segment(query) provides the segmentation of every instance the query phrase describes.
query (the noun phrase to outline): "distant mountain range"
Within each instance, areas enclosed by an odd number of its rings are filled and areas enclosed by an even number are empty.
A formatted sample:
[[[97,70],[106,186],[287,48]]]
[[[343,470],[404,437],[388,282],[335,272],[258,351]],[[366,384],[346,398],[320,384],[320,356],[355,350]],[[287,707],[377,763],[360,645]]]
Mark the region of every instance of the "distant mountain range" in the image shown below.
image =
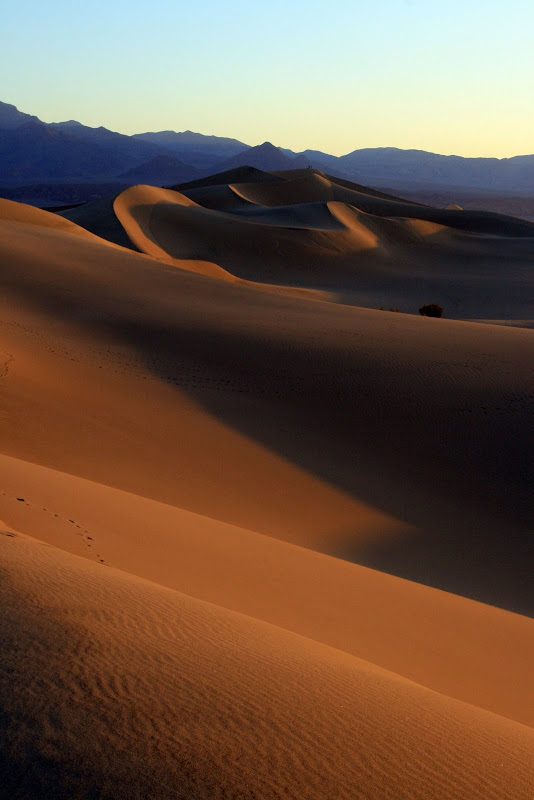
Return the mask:
[[[162,131],[134,134],[131,138],[156,144],[200,170],[206,170],[216,166],[226,159],[230,159],[248,149],[247,145],[237,140],[223,137],[205,135],[188,131],[183,132]]]
[[[340,157],[310,149],[300,153],[275,147],[268,142],[254,148],[235,139],[205,135],[188,131],[179,133],[172,131],[150,132],[128,136],[111,131],[103,127],[91,128],[73,120],[57,123],[44,123],[35,116],[20,112],[15,106],[0,102],[0,185],[1,195],[38,203],[63,202],[83,192],[73,195],[72,186],[86,187],[85,195],[94,196],[97,184],[121,186],[132,183],[151,183],[155,185],[172,185],[195,180],[212,173],[248,166],[269,172],[311,167],[365,185],[412,193],[446,190],[534,195],[534,154],[505,159],[445,156],[423,151],[392,148],[359,149]]]

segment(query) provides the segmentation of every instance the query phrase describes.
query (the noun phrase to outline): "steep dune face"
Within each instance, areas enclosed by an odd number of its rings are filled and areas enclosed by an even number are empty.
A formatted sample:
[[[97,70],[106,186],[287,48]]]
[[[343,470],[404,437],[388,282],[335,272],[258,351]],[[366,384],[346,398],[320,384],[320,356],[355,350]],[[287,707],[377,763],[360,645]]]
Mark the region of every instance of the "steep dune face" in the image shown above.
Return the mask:
[[[137,249],[115,215],[113,206],[117,193],[100,199],[91,201],[64,211],[56,216],[65,218],[105,240],[133,250]]]
[[[315,289],[262,284],[258,277],[258,271],[236,270],[252,278],[239,277],[231,270],[220,267],[216,262],[234,264],[237,251],[244,255],[245,263],[250,260],[250,250],[274,253],[274,259],[278,259],[279,247],[262,228],[267,225],[276,226],[280,221],[280,215],[266,213],[259,221],[250,220],[241,225],[231,216],[221,211],[211,212],[186,196],[174,191],[145,186],[135,186],[123,193],[113,201],[114,214],[131,242],[139,251],[188,271],[233,283],[256,286],[290,296],[312,296],[322,300],[327,294]],[[304,220],[291,210],[288,215],[295,218],[295,223],[306,230],[307,225],[341,227],[325,207],[308,211]],[[220,187],[216,187],[216,197],[221,198]],[[228,205],[223,196],[222,206]]]
[[[188,257],[190,250],[176,248],[177,233],[175,225],[181,222],[178,214],[169,219],[169,214],[165,212],[170,206],[172,210],[178,209],[199,208],[195,203],[179,193],[168,190],[145,186],[137,186],[125,191],[114,201],[113,210],[128,236],[139,251],[163,261],[169,261],[184,269],[201,274],[208,275],[226,280],[236,280],[233,276],[215,263],[194,257]],[[155,218],[161,220],[163,216],[163,223],[157,227],[158,233],[154,234]],[[187,252],[185,256],[175,255],[176,252]]]
[[[0,480],[1,636],[6,668],[0,670],[0,765],[10,794],[29,798],[192,797],[399,798],[531,798],[534,630],[531,467],[534,331],[384,312],[335,303],[342,291],[316,292],[325,275],[354,301],[356,284],[367,298],[380,286],[404,285],[412,303],[429,276],[452,293],[469,282],[485,319],[502,298],[499,263],[489,259],[484,276],[490,303],[483,306],[482,260],[499,249],[524,295],[531,279],[524,264],[530,240],[467,234],[423,217],[385,217],[343,200],[319,195],[321,180],[314,199],[292,203],[288,193],[301,176],[284,178],[283,204],[259,204],[224,183],[178,192],[136,186],[97,210],[102,231],[119,224],[140,253],[115,245],[55,216],[12,204],[0,208]],[[299,272],[311,294],[298,296],[289,277]],[[260,184],[278,192],[280,180]]]

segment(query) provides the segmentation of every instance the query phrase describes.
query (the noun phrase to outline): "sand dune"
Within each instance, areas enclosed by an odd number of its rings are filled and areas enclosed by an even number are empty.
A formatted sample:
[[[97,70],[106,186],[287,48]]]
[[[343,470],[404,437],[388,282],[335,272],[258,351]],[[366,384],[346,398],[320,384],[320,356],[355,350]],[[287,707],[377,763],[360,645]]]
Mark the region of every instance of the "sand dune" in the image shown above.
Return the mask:
[[[448,318],[517,322],[521,326],[530,326],[534,320],[533,281],[531,266],[534,249],[534,224],[494,213],[431,208],[406,201],[309,170],[269,175],[255,171],[239,170],[186,185],[177,191],[132,187],[107,205],[107,224],[102,222],[102,205],[63,212],[65,216],[112,241],[124,245],[124,237],[144,253],[178,266],[231,281],[246,281],[322,293],[322,298],[358,306],[394,308],[413,314],[428,301],[441,303]],[[139,220],[144,219],[141,239]]]
[[[534,330],[390,313],[355,305],[402,297],[411,310],[446,293],[458,316],[527,321],[534,317],[530,295],[532,242],[521,223],[486,217],[479,230],[467,232],[440,211],[412,205],[413,214],[388,213],[403,202],[316,174],[266,176],[245,170],[174,191],[138,185],[113,198],[66,212],[71,220],[4,201],[0,205],[0,500],[4,654],[0,729],[7,746],[0,762],[11,796],[29,797],[464,798],[531,798],[534,748],[531,667],[534,651],[532,423]],[[508,225],[505,234],[480,232]]]
[[[452,697],[534,727],[534,688],[529,678],[534,651],[534,622],[527,618],[377,572],[208,517],[7,456],[0,456],[0,515],[14,530],[37,532],[40,539],[69,552],[182,591],[191,596],[246,614],[344,651]],[[429,645],[435,637],[439,630],[439,650]],[[503,682],[503,675],[513,675],[515,679]]]
[[[355,188],[348,188],[312,170],[306,170],[303,176],[299,173],[290,179],[281,180],[275,183],[252,183],[230,184],[235,193],[253,203],[265,206],[281,206],[323,201],[336,201],[358,206],[368,206],[362,210],[373,209],[382,209],[385,203],[392,202],[397,205],[403,205],[402,201],[378,194],[371,190],[361,191]],[[424,211],[425,207],[420,206],[420,210]]]
[[[12,223],[4,236],[3,267],[4,301],[3,349],[14,358],[4,389],[4,453],[169,503],[252,530],[519,611],[533,611],[530,585],[532,500],[529,463],[533,437],[530,402],[534,390],[532,373],[524,367],[533,360],[534,341],[530,330],[477,325],[358,309],[278,295],[201,276],[96,241],[83,242],[55,231]],[[482,529],[487,547],[478,544]],[[17,423],[23,408],[24,428]]]
[[[3,222],[13,222],[45,228],[60,231],[89,240],[94,240],[94,237],[85,228],[81,227],[58,215],[53,214],[35,207],[19,203],[5,199],[0,199],[0,220]]]
[[[426,798],[528,800],[532,791],[531,757],[534,747],[534,730],[432,692],[363,661],[257,621],[73,557],[20,536],[3,535],[0,544],[6,577],[2,584],[2,634],[8,649],[8,672],[1,676],[5,709],[23,720],[16,731],[8,730],[2,753],[6,790],[19,796],[165,798],[242,797],[343,798],[393,797]]]
[[[170,188],[180,191],[205,187],[213,187],[227,185],[233,182],[276,182],[281,178],[275,173],[271,173],[249,166],[242,166],[188,182],[179,184]]]
[[[113,209],[133,244],[142,252],[165,261],[178,261],[177,265],[184,269],[228,280],[235,279],[232,275],[214,263],[196,258],[174,257],[176,237],[174,220],[165,226],[165,220],[159,228],[160,236],[151,235],[155,216],[161,209],[157,207],[163,204],[165,211],[168,207],[199,208],[195,203],[179,193],[153,187],[133,187],[117,197],[113,205]]]
[[[70,220],[79,226],[86,229],[97,236],[105,240],[133,250],[137,249],[115,215],[113,207],[117,194],[88,202],[57,215]]]
[[[506,236],[521,236],[532,237],[534,233],[534,224],[526,221],[491,212],[479,212],[450,209],[438,209],[406,201],[349,184],[311,170],[303,177],[295,177],[291,180],[286,179],[276,183],[257,183],[236,185],[232,187],[239,196],[257,204],[265,206],[280,206],[321,201],[338,201],[354,206],[367,213],[375,214],[380,217],[405,217],[438,222],[451,227],[473,232]]]

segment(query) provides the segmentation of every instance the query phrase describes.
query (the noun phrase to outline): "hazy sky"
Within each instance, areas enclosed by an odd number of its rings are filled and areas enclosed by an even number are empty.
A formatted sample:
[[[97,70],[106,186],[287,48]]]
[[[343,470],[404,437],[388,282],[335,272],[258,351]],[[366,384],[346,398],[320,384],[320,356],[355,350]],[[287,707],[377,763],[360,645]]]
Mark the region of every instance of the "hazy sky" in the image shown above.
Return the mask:
[[[142,0],[16,0],[3,12],[0,57],[0,98],[48,122],[73,118],[91,126],[101,125],[126,133],[168,129],[197,131],[235,137],[253,146],[265,140],[296,150],[310,147],[339,155],[361,147],[393,146],[464,155],[507,156],[534,152],[534,0],[380,0],[265,0]]]

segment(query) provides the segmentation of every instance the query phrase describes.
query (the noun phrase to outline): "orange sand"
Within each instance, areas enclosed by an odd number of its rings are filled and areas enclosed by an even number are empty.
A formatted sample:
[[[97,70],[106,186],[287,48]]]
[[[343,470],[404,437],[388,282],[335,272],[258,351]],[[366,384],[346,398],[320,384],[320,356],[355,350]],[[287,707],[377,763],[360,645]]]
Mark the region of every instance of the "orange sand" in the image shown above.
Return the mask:
[[[527,263],[534,245],[518,221],[488,218],[479,225],[496,231],[463,230],[462,211],[439,212],[408,204],[319,175],[297,174],[266,182],[206,186],[181,192],[134,186],[114,200],[115,221],[141,252],[125,249],[55,215],[0,200],[0,537],[3,667],[0,673],[1,772],[10,797],[239,798],[532,798],[534,735],[531,457],[534,330],[384,312],[354,305],[378,291],[393,299],[398,285],[407,302],[441,301],[428,287],[444,286],[452,294],[470,289],[471,317],[530,320]],[[497,275],[498,252],[508,254],[509,275]],[[502,298],[512,273],[524,283]]]

